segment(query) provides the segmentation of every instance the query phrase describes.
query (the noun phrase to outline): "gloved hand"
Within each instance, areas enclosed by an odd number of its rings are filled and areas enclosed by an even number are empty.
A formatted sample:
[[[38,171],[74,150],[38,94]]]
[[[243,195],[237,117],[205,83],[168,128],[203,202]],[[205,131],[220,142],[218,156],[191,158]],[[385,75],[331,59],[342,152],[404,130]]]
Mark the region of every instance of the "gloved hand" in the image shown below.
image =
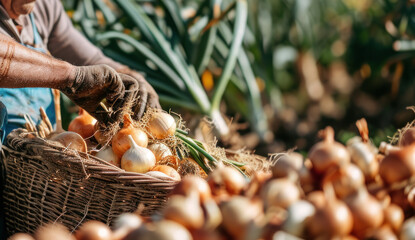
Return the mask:
[[[154,89],[144,78],[141,74],[125,66],[116,70],[120,73],[126,74],[134,78],[137,82],[139,86],[138,94],[137,98],[139,98],[133,102],[135,102],[132,108],[133,114],[132,119],[138,120],[142,117],[145,112],[147,107],[156,108],[161,108],[158,95]]]
[[[100,122],[106,123],[111,122],[116,122],[120,120],[122,116],[124,106],[136,98],[138,91],[138,82],[132,78],[126,75],[117,73],[114,69],[106,65],[95,65],[89,66],[76,67],[75,70],[74,78],[69,80],[68,85],[58,88],[75,103],[88,112]],[[105,99],[105,104],[109,111],[105,110],[100,103]]]

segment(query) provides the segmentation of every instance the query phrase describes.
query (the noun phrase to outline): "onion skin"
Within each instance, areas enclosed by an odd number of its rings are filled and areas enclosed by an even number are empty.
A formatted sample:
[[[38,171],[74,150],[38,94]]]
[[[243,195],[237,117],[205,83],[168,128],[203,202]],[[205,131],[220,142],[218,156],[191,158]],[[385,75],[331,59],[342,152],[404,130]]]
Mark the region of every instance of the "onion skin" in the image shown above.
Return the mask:
[[[56,223],[54,224],[49,224],[42,226],[36,230],[35,235],[35,239],[38,240],[52,240],[50,239],[57,240],[75,240],[74,236],[71,235],[71,234],[66,227],[60,224]]]
[[[176,130],[176,123],[173,117],[170,115],[166,113],[162,112],[155,112],[151,117],[147,125],[147,130],[149,131],[150,135],[151,136],[157,139],[163,139],[170,136],[173,136]]]
[[[204,223],[204,216],[202,208],[200,206],[200,201],[197,194],[194,193],[187,197],[179,195],[175,195],[171,197],[164,208],[163,213],[164,219],[174,221],[180,224],[188,229],[198,229],[202,227]]]
[[[288,177],[290,171],[299,172],[301,168],[303,165],[303,161],[304,161],[302,156],[300,153],[292,152],[287,152],[289,153],[284,153],[279,156],[278,155],[276,161],[275,159],[275,163],[271,168],[273,178],[281,178]]]
[[[112,148],[115,154],[121,159],[123,155],[131,146],[128,139],[128,136],[131,135],[134,140],[134,141],[138,146],[146,148],[148,144],[148,137],[146,133],[140,129],[136,128],[133,126],[131,116],[125,114],[124,119],[124,125],[122,129],[118,131],[115,135],[112,140]]]
[[[69,131],[75,132],[81,135],[84,139],[89,138],[93,136],[95,132],[95,125],[97,121],[96,119],[83,109],[81,108],[79,111],[79,115],[71,121],[68,127],[68,131]]]
[[[399,239],[402,240],[411,240],[415,239],[415,217],[410,217],[412,218],[407,219],[402,226],[401,231],[399,235]]]
[[[339,143],[334,141],[334,130],[330,127],[328,127],[322,132],[319,133],[324,136],[324,140],[316,144],[311,148],[308,156],[312,163],[313,167],[313,171],[317,174],[323,174],[330,168],[334,166],[339,166],[343,164],[346,164],[350,162],[350,155],[345,146]]]
[[[386,184],[390,184],[400,182],[411,177],[411,176],[415,174],[415,144],[410,145],[396,149],[391,149],[388,153],[383,159],[380,163],[379,169],[379,173],[382,179]]]

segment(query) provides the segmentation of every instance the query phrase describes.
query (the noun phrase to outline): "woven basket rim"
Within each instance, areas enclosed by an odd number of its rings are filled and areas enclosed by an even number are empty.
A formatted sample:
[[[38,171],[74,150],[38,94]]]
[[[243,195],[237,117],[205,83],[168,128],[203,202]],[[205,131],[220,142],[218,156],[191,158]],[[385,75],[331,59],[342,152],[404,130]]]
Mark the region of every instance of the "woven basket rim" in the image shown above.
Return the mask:
[[[96,177],[98,175],[109,176],[118,182],[120,181],[124,182],[127,181],[132,183],[137,182],[144,183],[142,182],[167,183],[176,184],[180,180],[176,180],[166,175],[166,177],[154,176],[144,173],[129,172],[122,169],[95,156],[85,153],[66,148],[58,143],[56,142],[37,137],[34,133],[28,131],[25,129],[19,128],[13,130],[6,138],[6,142],[3,148],[6,152],[12,153],[16,155],[32,158],[42,158],[42,156],[37,156],[29,155],[21,151],[17,150],[15,145],[23,144],[27,147],[41,147],[46,151],[67,156],[59,161],[53,161],[53,164],[62,166],[70,162],[80,163],[85,166],[85,175],[92,174]],[[50,161],[47,159],[43,158],[42,161]]]

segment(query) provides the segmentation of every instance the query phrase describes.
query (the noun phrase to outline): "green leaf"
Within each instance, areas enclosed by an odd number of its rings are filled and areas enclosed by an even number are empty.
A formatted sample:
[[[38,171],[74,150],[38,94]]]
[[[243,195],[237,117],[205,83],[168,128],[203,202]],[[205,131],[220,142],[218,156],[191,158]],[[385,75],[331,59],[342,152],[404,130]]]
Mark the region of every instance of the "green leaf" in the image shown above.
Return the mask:
[[[199,49],[199,51],[195,51],[195,53],[193,56],[193,64],[198,74],[201,75],[206,68],[211,58],[212,53],[214,48],[214,44],[216,40],[217,32],[217,26],[215,25],[205,32],[201,34],[203,34],[200,41],[197,45],[196,49]],[[221,0],[211,0],[211,4],[210,13],[209,19],[211,20],[215,18],[214,13],[215,9],[220,8]]]
[[[239,51],[240,51],[241,46],[246,25],[247,15],[247,5],[246,0],[238,0],[236,4],[236,8],[233,39],[227,59],[221,75],[216,86],[212,100],[212,106],[211,111],[219,108],[220,102],[225,91],[227,85],[230,79],[230,77],[234,69]]]
[[[171,79],[173,83],[182,90],[185,90],[185,87],[180,77],[161,59],[153,52],[147,47],[140,43],[140,42],[125,34],[114,31],[109,31],[104,33],[103,33],[96,36],[96,41],[98,42],[110,39],[115,39],[122,40],[130,44],[141,54],[149,60],[155,63],[160,70],[170,79]]]

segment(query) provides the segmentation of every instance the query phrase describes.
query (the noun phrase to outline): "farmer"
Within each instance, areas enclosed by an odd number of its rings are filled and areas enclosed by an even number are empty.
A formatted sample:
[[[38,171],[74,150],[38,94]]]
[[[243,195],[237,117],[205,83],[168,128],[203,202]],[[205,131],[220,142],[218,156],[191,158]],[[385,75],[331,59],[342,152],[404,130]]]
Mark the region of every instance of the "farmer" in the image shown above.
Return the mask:
[[[101,122],[119,120],[121,113],[116,109],[122,109],[128,99],[132,101],[133,118],[139,119],[147,106],[154,107],[160,107],[157,94],[141,75],[125,66],[104,56],[102,52],[79,33],[72,25],[59,0],[0,0],[0,102],[0,136],[2,140],[13,128],[24,127],[25,121],[22,114],[29,114],[34,121],[39,121],[39,108],[44,107],[53,125],[55,118],[51,88],[58,89],[68,97],[76,104],[86,110]],[[105,98],[107,106],[111,106],[114,111],[111,114],[103,110],[100,104]],[[5,235],[2,229],[2,221],[0,218],[0,239]],[[2,175],[0,170],[0,184]]]

